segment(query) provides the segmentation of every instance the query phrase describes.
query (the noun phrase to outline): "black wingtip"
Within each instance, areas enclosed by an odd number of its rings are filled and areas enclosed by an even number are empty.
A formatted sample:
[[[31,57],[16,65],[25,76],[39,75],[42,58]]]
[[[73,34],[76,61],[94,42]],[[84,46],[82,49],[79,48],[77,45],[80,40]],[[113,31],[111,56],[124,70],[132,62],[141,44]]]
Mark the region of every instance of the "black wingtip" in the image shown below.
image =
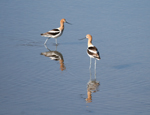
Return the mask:
[[[97,61],[98,60],[102,59],[100,57],[96,57]]]

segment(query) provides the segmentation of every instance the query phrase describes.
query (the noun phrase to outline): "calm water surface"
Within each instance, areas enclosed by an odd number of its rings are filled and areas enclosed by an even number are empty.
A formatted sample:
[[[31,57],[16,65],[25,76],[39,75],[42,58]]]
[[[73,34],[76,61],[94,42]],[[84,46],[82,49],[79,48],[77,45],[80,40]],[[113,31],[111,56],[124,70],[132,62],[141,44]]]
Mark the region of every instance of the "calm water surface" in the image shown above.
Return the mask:
[[[150,113],[150,59],[150,21],[149,23],[150,15],[150,1],[146,0],[141,1],[139,0],[135,1],[127,0],[126,1],[100,0],[95,2],[88,0],[84,2],[67,0],[61,1],[51,1],[47,0],[43,1],[17,1],[19,0],[7,1],[2,0],[0,3],[0,53],[0,115],[69,115],[67,114],[75,115],[79,114],[81,115],[92,114],[97,115],[101,114],[118,115],[122,114],[137,115],[149,115]],[[97,62],[97,67],[96,76],[94,76],[94,59],[92,62],[91,75],[89,69],[90,60],[86,53],[87,43],[87,39],[80,41],[78,39],[85,37],[87,33],[93,35],[93,43],[99,50],[102,59]],[[65,23],[65,29],[63,35],[57,39],[59,44],[56,48],[55,44],[54,46],[55,40],[53,39],[48,40],[46,49],[44,45],[45,38],[40,36],[40,34],[52,29],[59,27],[59,21],[63,18],[74,25],[69,25]],[[46,56],[40,54],[44,52],[49,53],[58,53],[60,58],[56,61]]]

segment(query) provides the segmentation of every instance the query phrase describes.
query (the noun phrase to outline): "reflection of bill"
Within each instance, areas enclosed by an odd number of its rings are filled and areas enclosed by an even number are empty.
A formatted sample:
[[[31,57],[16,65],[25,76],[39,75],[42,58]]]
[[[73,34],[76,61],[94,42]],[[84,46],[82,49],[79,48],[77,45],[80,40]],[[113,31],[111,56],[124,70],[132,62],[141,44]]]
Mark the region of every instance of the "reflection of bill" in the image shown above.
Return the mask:
[[[94,80],[90,80],[87,84],[87,96],[86,101],[87,103],[91,103],[92,101],[92,93],[94,93],[98,91],[98,88],[100,84],[98,80],[97,82],[96,79]]]
[[[66,68],[64,64],[64,60],[62,54],[60,52],[56,51],[50,51],[46,52],[43,52],[40,54],[50,58],[52,60],[59,61],[60,65],[61,72],[62,71],[66,69]]]

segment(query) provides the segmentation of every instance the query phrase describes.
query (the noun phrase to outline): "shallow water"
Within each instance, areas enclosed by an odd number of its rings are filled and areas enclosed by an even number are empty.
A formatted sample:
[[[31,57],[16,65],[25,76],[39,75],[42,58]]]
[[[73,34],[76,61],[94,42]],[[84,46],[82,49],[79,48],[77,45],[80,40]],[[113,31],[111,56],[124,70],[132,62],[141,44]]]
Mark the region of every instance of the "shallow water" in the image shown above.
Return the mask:
[[[111,114],[115,115],[119,114],[142,115],[140,114],[149,115],[150,113],[150,80],[149,76],[150,60],[150,38],[150,25],[149,21],[150,17],[149,10],[150,12],[150,3],[148,0],[140,1],[107,1],[101,0],[96,2],[90,1],[83,2],[77,1],[47,1],[20,1],[15,0],[11,1],[1,1],[0,8],[0,44],[1,42],[0,49],[1,54],[0,57],[0,98],[0,115],[34,115],[46,115],[50,114],[55,115],[78,114],[82,115],[83,114]],[[86,53],[87,44],[87,40],[78,41],[78,39],[85,37],[87,33],[93,35],[93,43],[99,50],[102,59],[97,62],[96,79],[101,85],[91,85],[92,89],[95,86],[98,90],[89,91],[88,84],[90,80],[90,73],[89,68],[90,60]],[[56,49],[54,38],[47,41],[47,50],[44,45],[45,38],[40,36],[40,34],[49,30],[59,27],[59,22],[62,17],[74,25],[65,24],[65,29],[63,35],[57,39],[59,44]],[[40,55],[43,52],[49,52],[48,48],[52,51],[58,51],[63,57],[64,70],[60,62],[61,61],[55,61],[46,56]],[[92,66],[91,70],[92,74],[91,79],[95,79],[94,72],[94,60],[92,60]]]

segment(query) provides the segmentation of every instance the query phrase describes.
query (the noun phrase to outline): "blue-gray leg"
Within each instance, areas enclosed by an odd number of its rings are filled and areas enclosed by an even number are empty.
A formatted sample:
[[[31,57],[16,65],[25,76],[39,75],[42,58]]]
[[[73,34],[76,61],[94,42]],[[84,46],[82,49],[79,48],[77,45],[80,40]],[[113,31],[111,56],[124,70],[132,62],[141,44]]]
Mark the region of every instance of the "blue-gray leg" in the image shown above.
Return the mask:
[[[91,57],[90,60],[90,64],[89,69],[91,69]]]
[[[96,58],[95,60],[95,80],[96,78]]]
[[[45,46],[48,40],[49,39],[50,39],[50,37],[46,39],[45,43],[44,44]]]

